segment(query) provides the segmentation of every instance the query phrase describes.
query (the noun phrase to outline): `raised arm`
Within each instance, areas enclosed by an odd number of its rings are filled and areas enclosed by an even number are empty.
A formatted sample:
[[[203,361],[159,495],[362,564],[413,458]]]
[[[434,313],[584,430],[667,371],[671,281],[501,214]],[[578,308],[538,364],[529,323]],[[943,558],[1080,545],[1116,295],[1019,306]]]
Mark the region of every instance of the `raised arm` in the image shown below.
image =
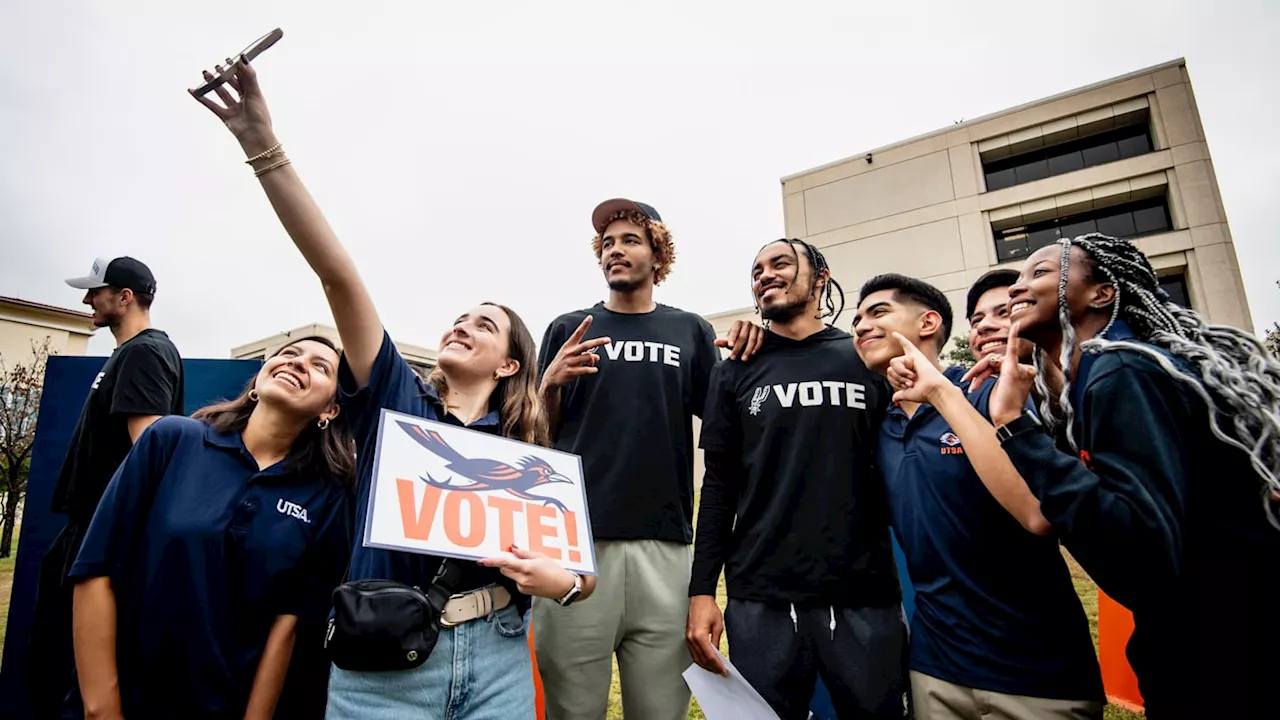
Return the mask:
[[[890,376],[908,384],[904,387],[895,387],[894,401],[926,402],[934,406],[960,440],[968,461],[992,497],[1030,533],[1046,536],[1053,529],[1040,510],[1040,503],[1012,461],[1001,447],[993,426],[966,398],[963,390],[951,383],[915,345],[899,333],[894,333],[894,337],[903,347],[904,355],[892,361]]]
[[[383,328],[371,297],[352,260],[285,155],[274,130],[255,70],[241,61],[234,67],[230,81],[214,89],[223,106],[206,96],[195,97],[223,121],[239,142],[284,228],[321,282],[333,315],[352,373],[360,386],[366,385],[382,342]],[[205,79],[213,78],[206,70]]]

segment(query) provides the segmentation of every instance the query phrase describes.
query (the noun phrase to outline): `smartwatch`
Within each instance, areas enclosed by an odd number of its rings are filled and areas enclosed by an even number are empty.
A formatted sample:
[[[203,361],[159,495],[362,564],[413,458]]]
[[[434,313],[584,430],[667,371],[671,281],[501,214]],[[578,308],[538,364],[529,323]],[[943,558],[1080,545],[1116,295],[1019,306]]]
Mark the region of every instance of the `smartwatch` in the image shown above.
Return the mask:
[[[571,572],[574,577],[574,586],[563,596],[557,600],[560,605],[566,607],[572,604],[581,595],[582,589],[582,579],[580,574]]]
[[[1041,427],[1041,424],[1033,414],[1024,410],[1020,416],[1009,422],[996,428],[996,437],[1002,444],[1014,435],[1029,429],[1037,429]]]

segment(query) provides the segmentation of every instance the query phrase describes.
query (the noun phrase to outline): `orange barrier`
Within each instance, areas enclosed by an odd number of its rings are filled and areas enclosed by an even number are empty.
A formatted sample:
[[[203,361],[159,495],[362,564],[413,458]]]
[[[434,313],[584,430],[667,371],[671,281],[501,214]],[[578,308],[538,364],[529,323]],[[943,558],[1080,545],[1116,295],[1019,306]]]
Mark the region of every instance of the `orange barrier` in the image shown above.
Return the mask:
[[[534,641],[534,630],[532,620],[532,615],[530,615],[527,637],[531,660],[535,693],[535,704],[537,720],[545,720],[545,701],[543,687],[537,662]]]
[[[1097,593],[1098,605],[1098,625],[1099,659],[1105,692],[1110,703],[1133,712],[1143,712],[1143,703],[1136,676],[1128,662],[1125,650],[1134,628],[1132,613],[1099,589]]]

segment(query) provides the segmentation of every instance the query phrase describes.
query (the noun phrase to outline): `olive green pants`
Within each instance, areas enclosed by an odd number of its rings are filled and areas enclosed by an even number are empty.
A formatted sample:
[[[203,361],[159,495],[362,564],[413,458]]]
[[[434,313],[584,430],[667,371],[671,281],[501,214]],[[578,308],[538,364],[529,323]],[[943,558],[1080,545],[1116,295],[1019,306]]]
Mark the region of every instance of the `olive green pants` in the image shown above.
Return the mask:
[[[598,541],[595,545],[598,575],[596,588],[592,596],[565,609],[553,600],[534,598],[533,619],[535,649],[544,689],[547,720],[602,720],[606,716],[612,673],[612,657],[617,654],[624,716],[629,720],[686,720],[691,694],[681,675],[692,662],[684,640],[692,555],[689,545],[663,541],[637,540],[633,541]]]

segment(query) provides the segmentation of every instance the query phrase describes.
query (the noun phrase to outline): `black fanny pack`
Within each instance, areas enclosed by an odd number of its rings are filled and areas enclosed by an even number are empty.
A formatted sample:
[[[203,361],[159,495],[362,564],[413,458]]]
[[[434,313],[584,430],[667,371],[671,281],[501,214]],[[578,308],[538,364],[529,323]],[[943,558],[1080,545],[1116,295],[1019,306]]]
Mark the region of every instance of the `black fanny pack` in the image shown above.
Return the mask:
[[[340,584],[333,592],[333,614],[329,621],[324,648],[335,666],[349,671],[392,671],[416,668],[425,662],[437,642],[442,611],[460,579],[461,569],[444,559],[434,579],[425,593],[420,588],[388,580],[362,580]]]

